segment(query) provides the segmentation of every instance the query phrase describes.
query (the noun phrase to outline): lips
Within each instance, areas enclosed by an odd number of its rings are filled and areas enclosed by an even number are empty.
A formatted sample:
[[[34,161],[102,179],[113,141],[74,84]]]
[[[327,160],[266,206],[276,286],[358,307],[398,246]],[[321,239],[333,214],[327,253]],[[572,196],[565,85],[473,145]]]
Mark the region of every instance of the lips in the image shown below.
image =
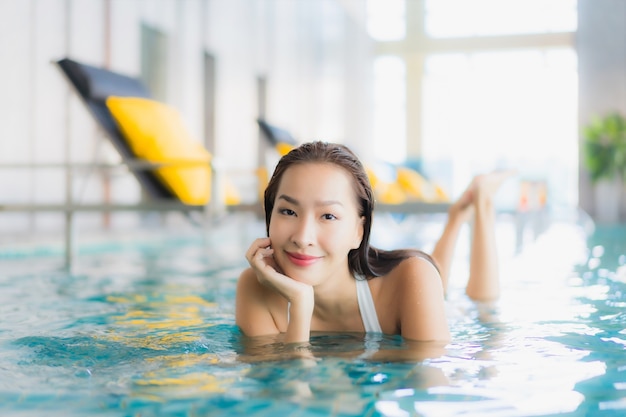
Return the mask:
[[[321,258],[319,257],[302,254],[290,252],[286,252],[287,257],[291,262],[297,266],[304,267],[309,266],[313,264]]]

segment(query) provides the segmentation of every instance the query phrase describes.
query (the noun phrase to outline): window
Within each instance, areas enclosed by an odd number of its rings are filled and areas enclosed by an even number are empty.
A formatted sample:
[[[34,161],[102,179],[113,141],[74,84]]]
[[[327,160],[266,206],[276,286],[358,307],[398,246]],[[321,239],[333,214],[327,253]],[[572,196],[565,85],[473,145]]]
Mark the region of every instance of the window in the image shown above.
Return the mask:
[[[424,113],[423,122],[423,156],[425,160],[447,161],[455,169],[453,181],[454,191],[459,192],[466,186],[468,177],[476,173],[501,168],[517,168],[522,176],[539,178],[560,185],[555,187],[551,196],[553,202],[572,203],[576,201],[577,144],[577,84],[576,55],[571,48],[554,49],[431,55],[426,61],[423,88]]]
[[[367,29],[370,36],[377,41],[392,41],[404,39],[406,30],[405,15],[405,0],[367,0]]]
[[[570,32],[576,30],[577,24],[577,0],[425,0],[425,25],[426,35],[437,38],[446,37],[491,36],[501,35],[561,32]]]
[[[398,12],[373,14],[380,1],[368,0],[368,28],[373,39],[377,40],[374,68],[375,80],[374,148],[377,156],[391,162],[421,160],[421,166],[454,196],[461,192],[473,174],[499,168],[517,168],[521,178],[546,182],[551,203],[577,205],[578,148],[577,115],[578,96],[577,63],[573,35],[577,28],[577,0],[419,0],[395,3]],[[383,35],[372,28],[383,26],[383,17],[390,27],[395,25],[401,35]],[[416,26],[409,32],[405,31],[407,20]],[[403,24],[396,23],[399,15]]]
[[[377,58],[374,64],[374,143],[375,155],[382,160],[393,163],[402,163],[406,158],[406,111],[405,98],[406,94],[405,67],[403,60],[394,56],[382,56]]]

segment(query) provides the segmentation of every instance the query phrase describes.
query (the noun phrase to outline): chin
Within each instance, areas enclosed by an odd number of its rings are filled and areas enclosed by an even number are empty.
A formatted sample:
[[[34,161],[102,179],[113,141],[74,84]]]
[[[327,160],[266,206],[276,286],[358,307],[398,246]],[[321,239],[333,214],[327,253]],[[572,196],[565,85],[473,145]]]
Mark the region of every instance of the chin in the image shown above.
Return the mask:
[[[310,275],[306,273],[302,273],[301,271],[288,270],[286,273],[287,276],[296,281],[304,283],[309,283],[310,279],[308,279],[307,275]]]
[[[315,273],[315,272],[311,270],[307,271],[298,270],[294,268],[289,269],[285,270],[285,275],[296,281],[306,284],[311,285],[315,284],[315,277],[319,277],[319,273]]]

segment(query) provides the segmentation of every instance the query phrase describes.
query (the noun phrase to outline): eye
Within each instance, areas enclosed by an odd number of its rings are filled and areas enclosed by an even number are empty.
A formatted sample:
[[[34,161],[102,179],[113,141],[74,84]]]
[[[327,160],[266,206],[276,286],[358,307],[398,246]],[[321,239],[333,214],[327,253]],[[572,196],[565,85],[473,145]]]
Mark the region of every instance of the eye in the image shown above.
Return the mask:
[[[278,210],[279,213],[288,216],[293,216],[296,214],[295,211],[292,210],[287,208],[282,208]]]
[[[324,214],[323,213],[322,218],[325,220],[335,220],[338,218],[335,215],[328,213]]]

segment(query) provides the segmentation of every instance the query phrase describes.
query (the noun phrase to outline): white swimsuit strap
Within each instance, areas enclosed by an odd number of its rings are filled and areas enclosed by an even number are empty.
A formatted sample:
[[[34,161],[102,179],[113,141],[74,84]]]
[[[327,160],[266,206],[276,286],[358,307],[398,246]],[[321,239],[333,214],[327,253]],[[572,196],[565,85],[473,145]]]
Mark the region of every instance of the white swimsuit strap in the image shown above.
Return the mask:
[[[379,323],[374,303],[367,280],[360,278],[356,278],[357,297],[359,308],[366,333],[373,332],[383,333]]]

